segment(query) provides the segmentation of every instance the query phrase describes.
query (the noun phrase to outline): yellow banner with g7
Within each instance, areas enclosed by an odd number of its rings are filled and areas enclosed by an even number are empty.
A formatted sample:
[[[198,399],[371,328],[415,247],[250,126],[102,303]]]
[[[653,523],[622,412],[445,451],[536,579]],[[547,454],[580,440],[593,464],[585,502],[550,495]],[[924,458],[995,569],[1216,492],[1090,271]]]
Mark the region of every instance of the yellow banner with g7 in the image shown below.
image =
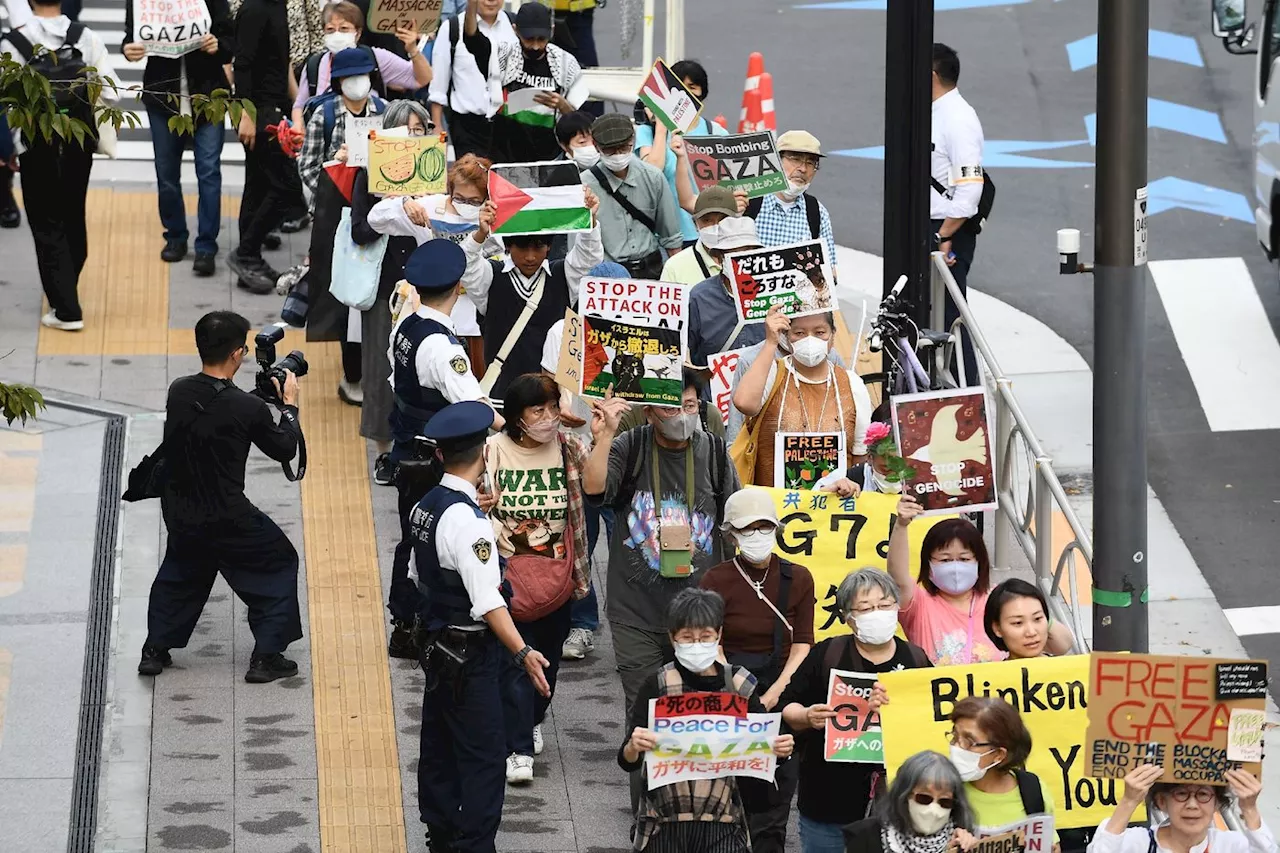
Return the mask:
[[[906,670],[879,676],[891,700],[880,712],[886,768],[890,777],[908,757],[925,749],[948,754],[951,711],[958,700],[974,695],[1002,699],[1017,709],[1032,738],[1033,747],[1026,768],[1040,777],[1054,797],[1055,826],[1060,829],[1096,826],[1111,814],[1123,790],[1122,781],[1087,777],[1089,765],[1084,746],[1087,718],[1090,658],[1087,654],[968,665]],[[1141,810],[1134,820],[1144,819]]]
[[[896,520],[897,495],[867,492],[855,498],[842,498],[833,493],[800,490],[764,489],[772,495],[782,528],[776,553],[781,557],[808,568],[813,577],[818,602],[815,611],[816,641],[851,632],[841,620],[835,606],[836,590],[849,572],[866,567],[885,569],[889,535]],[[918,555],[927,530],[943,517],[919,518],[908,528],[913,578],[918,568]]]

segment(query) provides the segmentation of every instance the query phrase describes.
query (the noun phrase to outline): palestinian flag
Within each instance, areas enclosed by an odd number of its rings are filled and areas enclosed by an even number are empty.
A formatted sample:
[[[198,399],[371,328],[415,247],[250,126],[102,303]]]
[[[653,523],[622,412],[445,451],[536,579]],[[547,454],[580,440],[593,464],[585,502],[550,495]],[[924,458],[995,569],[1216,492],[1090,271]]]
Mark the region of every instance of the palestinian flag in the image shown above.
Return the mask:
[[[687,133],[697,125],[702,103],[694,96],[680,79],[660,57],[655,62],[648,77],[644,81],[638,94],[639,99],[646,105],[656,118],[664,124],[670,132]]]
[[[503,90],[503,114],[518,123],[529,126],[553,129],[558,118],[558,111],[553,108],[537,103],[534,99],[537,95],[542,94],[544,90],[533,88],[514,88]]]
[[[540,162],[536,163],[494,165],[489,169],[488,186],[489,198],[497,208],[494,234],[501,236],[528,234],[549,234],[588,231],[592,228],[590,211],[586,208],[584,189],[577,166],[571,162]]]

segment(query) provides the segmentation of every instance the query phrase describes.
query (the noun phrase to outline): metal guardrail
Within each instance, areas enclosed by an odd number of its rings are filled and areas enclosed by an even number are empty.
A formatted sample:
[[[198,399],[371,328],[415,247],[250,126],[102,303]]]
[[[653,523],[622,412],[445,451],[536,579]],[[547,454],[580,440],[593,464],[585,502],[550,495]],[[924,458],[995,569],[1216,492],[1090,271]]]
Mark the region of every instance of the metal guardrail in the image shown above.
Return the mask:
[[[1046,596],[1054,618],[1072,626],[1076,641],[1075,653],[1089,651],[1080,614],[1080,591],[1075,570],[1081,558],[1091,573],[1093,552],[1090,536],[1075,513],[1045,451],[1035,435],[1012,390],[1012,380],[1004,375],[941,253],[932,254],[930,328],[944,330],[946,297],[950,296],[960,314],[949,330],[958,342],[960,329],[966,330],[976,352],[995,383],[992,398],[996,414],[995,466],[999,497],[995,528],[994,565],[1009,566],[1009,543],[1016,542],[1032,564],[1037,584]],[[1055,554],[1052,545],[1053,511],[1060,510],[1075,537]],[[963,358],[956,357],[961,385],[965,385]],[[1062,582],[1065,572],[1068,592],[1064,596]]]

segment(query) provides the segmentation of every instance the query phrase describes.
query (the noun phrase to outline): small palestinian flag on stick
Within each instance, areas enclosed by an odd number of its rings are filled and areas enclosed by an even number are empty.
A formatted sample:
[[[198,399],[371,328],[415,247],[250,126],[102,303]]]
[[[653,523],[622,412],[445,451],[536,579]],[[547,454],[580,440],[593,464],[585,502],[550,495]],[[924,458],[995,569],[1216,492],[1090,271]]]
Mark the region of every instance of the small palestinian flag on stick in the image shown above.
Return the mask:
[[[696,126],[702,106],[701,102],[691,94],[680,78],[659,58],[655,62],[650,74],[643,83],[638,96],[654,115],[660,121],[672,132],[687,133]]]
[[[528,234],[549,234],[588,231],[592,228],[591,215],[585,204],[585,193],[577,166],[571,162],[540,162],[536,163],[495,165],[489,170],[488,185],[489,198],[497,208],[494,234],[505,236]]]

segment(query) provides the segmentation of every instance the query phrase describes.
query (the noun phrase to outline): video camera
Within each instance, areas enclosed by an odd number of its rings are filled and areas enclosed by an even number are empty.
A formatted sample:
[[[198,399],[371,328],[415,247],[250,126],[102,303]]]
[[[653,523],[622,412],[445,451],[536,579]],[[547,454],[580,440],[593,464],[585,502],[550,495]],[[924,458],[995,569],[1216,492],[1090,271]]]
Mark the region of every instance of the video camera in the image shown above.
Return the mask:
[[[278,405],[283,402],[280,391],[276,386],[277,381],[281,390],[286,380],[286,371],[292,371],[298,379],[308,374],[309,366],[302,352],[297,350],[292,351],[277,362],[276,357],[276,345],[284,338],[284,324],[280,323],[267,327],[255,337],[255,358],[261,368],[255,379],[257,394],[265,400]]]

